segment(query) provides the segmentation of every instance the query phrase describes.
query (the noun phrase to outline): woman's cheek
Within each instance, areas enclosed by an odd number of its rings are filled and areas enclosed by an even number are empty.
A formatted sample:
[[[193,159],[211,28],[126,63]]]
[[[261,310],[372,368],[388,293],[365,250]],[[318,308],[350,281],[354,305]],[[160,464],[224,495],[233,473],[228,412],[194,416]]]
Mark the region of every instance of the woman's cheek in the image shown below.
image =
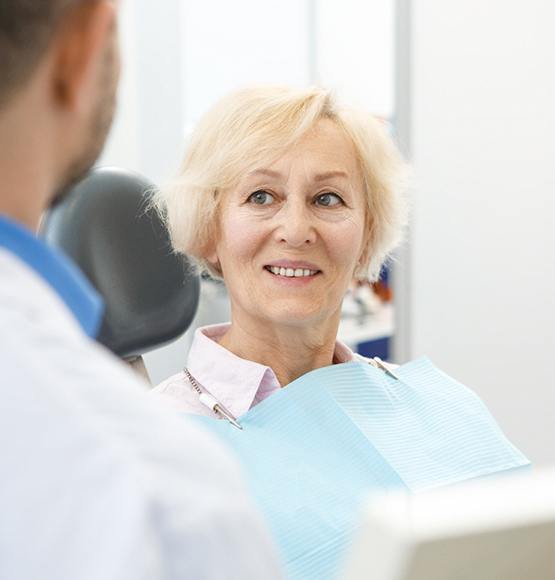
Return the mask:
[[[243,213],[234,216],[230,216],[224,223],[224,242],[227,246],[229,251],[234,253],[238,256],[248,254],[256,247],[258,239],[261,235],[260,227],[256,220],[251,219],[253,217]]]
[[[330,249],[339,260],[343,261],[353,259],[355,254],[361,250],[362,242],[364,237],[363,224],[355,220],[349,219],[335,225],[339,226],[334,228],[329,237]]]

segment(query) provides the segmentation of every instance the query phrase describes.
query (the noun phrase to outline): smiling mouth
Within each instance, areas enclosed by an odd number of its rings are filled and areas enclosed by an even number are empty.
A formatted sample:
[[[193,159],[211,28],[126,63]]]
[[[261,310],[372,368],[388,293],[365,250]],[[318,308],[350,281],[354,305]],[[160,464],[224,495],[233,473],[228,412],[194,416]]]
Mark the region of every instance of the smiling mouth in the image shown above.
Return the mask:
[[[311,277],[317,275],[321,270],[314,270],[298,268],[294,269],[275,266],[265,266],[264,268],[268,271],[274,275],[279,276],[292,278],[295,277],[299,278],[304,277]]]

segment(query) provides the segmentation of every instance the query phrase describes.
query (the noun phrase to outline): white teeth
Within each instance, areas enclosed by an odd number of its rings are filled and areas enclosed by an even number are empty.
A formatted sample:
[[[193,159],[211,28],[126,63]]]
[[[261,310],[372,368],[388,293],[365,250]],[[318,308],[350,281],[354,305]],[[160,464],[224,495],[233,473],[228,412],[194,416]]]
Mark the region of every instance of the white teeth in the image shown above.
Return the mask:
[[[275,275],[287,277],[306,277],[315,275],[317,272],[317,270],[312,270],[299,268],[295,269],[291,268],[286,268],[274,266],[268,266],[267,268]]]

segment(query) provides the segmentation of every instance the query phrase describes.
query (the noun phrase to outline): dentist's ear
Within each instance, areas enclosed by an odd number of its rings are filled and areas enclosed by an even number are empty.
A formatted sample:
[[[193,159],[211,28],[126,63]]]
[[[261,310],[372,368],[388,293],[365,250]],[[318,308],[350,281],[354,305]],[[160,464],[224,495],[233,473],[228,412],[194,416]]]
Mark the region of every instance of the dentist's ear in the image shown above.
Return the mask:
[[[89,102],[97,97],[99,81],[101,82],[108,50],[112,47],[114,57],[119,59],[116,46],[117,42],[117,8],[114,3],[108,0],[98,0],[94,2],[77,4],[67,15],[61,26],[52,48],[52,92],[58,106],[66,110],[81,110],[91,106]],[[114,75],[119,70],[119,66],[114,66]]]

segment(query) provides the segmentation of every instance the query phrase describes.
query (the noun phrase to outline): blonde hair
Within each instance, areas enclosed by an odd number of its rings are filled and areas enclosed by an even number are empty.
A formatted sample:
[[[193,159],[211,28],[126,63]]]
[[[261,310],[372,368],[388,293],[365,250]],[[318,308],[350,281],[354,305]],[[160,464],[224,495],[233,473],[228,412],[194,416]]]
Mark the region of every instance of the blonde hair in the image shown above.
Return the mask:
[[[244,174],[270,159],[274,159],[296,143],[322,119],[328,119],[336,123],[352,141],[360,166],[367,205],[368,248],[366,261],[357,269],[357,275],[377,279],[384,262],[401,239],[406,219],[406,205],[403,193],[404,163],[381,122],[370,115],[338,104],[329,91],[320,88],[296,89],[286,87],[264,86],[241,90],[224,97],[203,116],[193,133],[177,177],[155,194],[154,201],[168,228],[174,249],[193,258],[201,271],[206,271],[217,277],[222,275],[205,259],[218,236],[218,209],[222,191],[235,186]]]

